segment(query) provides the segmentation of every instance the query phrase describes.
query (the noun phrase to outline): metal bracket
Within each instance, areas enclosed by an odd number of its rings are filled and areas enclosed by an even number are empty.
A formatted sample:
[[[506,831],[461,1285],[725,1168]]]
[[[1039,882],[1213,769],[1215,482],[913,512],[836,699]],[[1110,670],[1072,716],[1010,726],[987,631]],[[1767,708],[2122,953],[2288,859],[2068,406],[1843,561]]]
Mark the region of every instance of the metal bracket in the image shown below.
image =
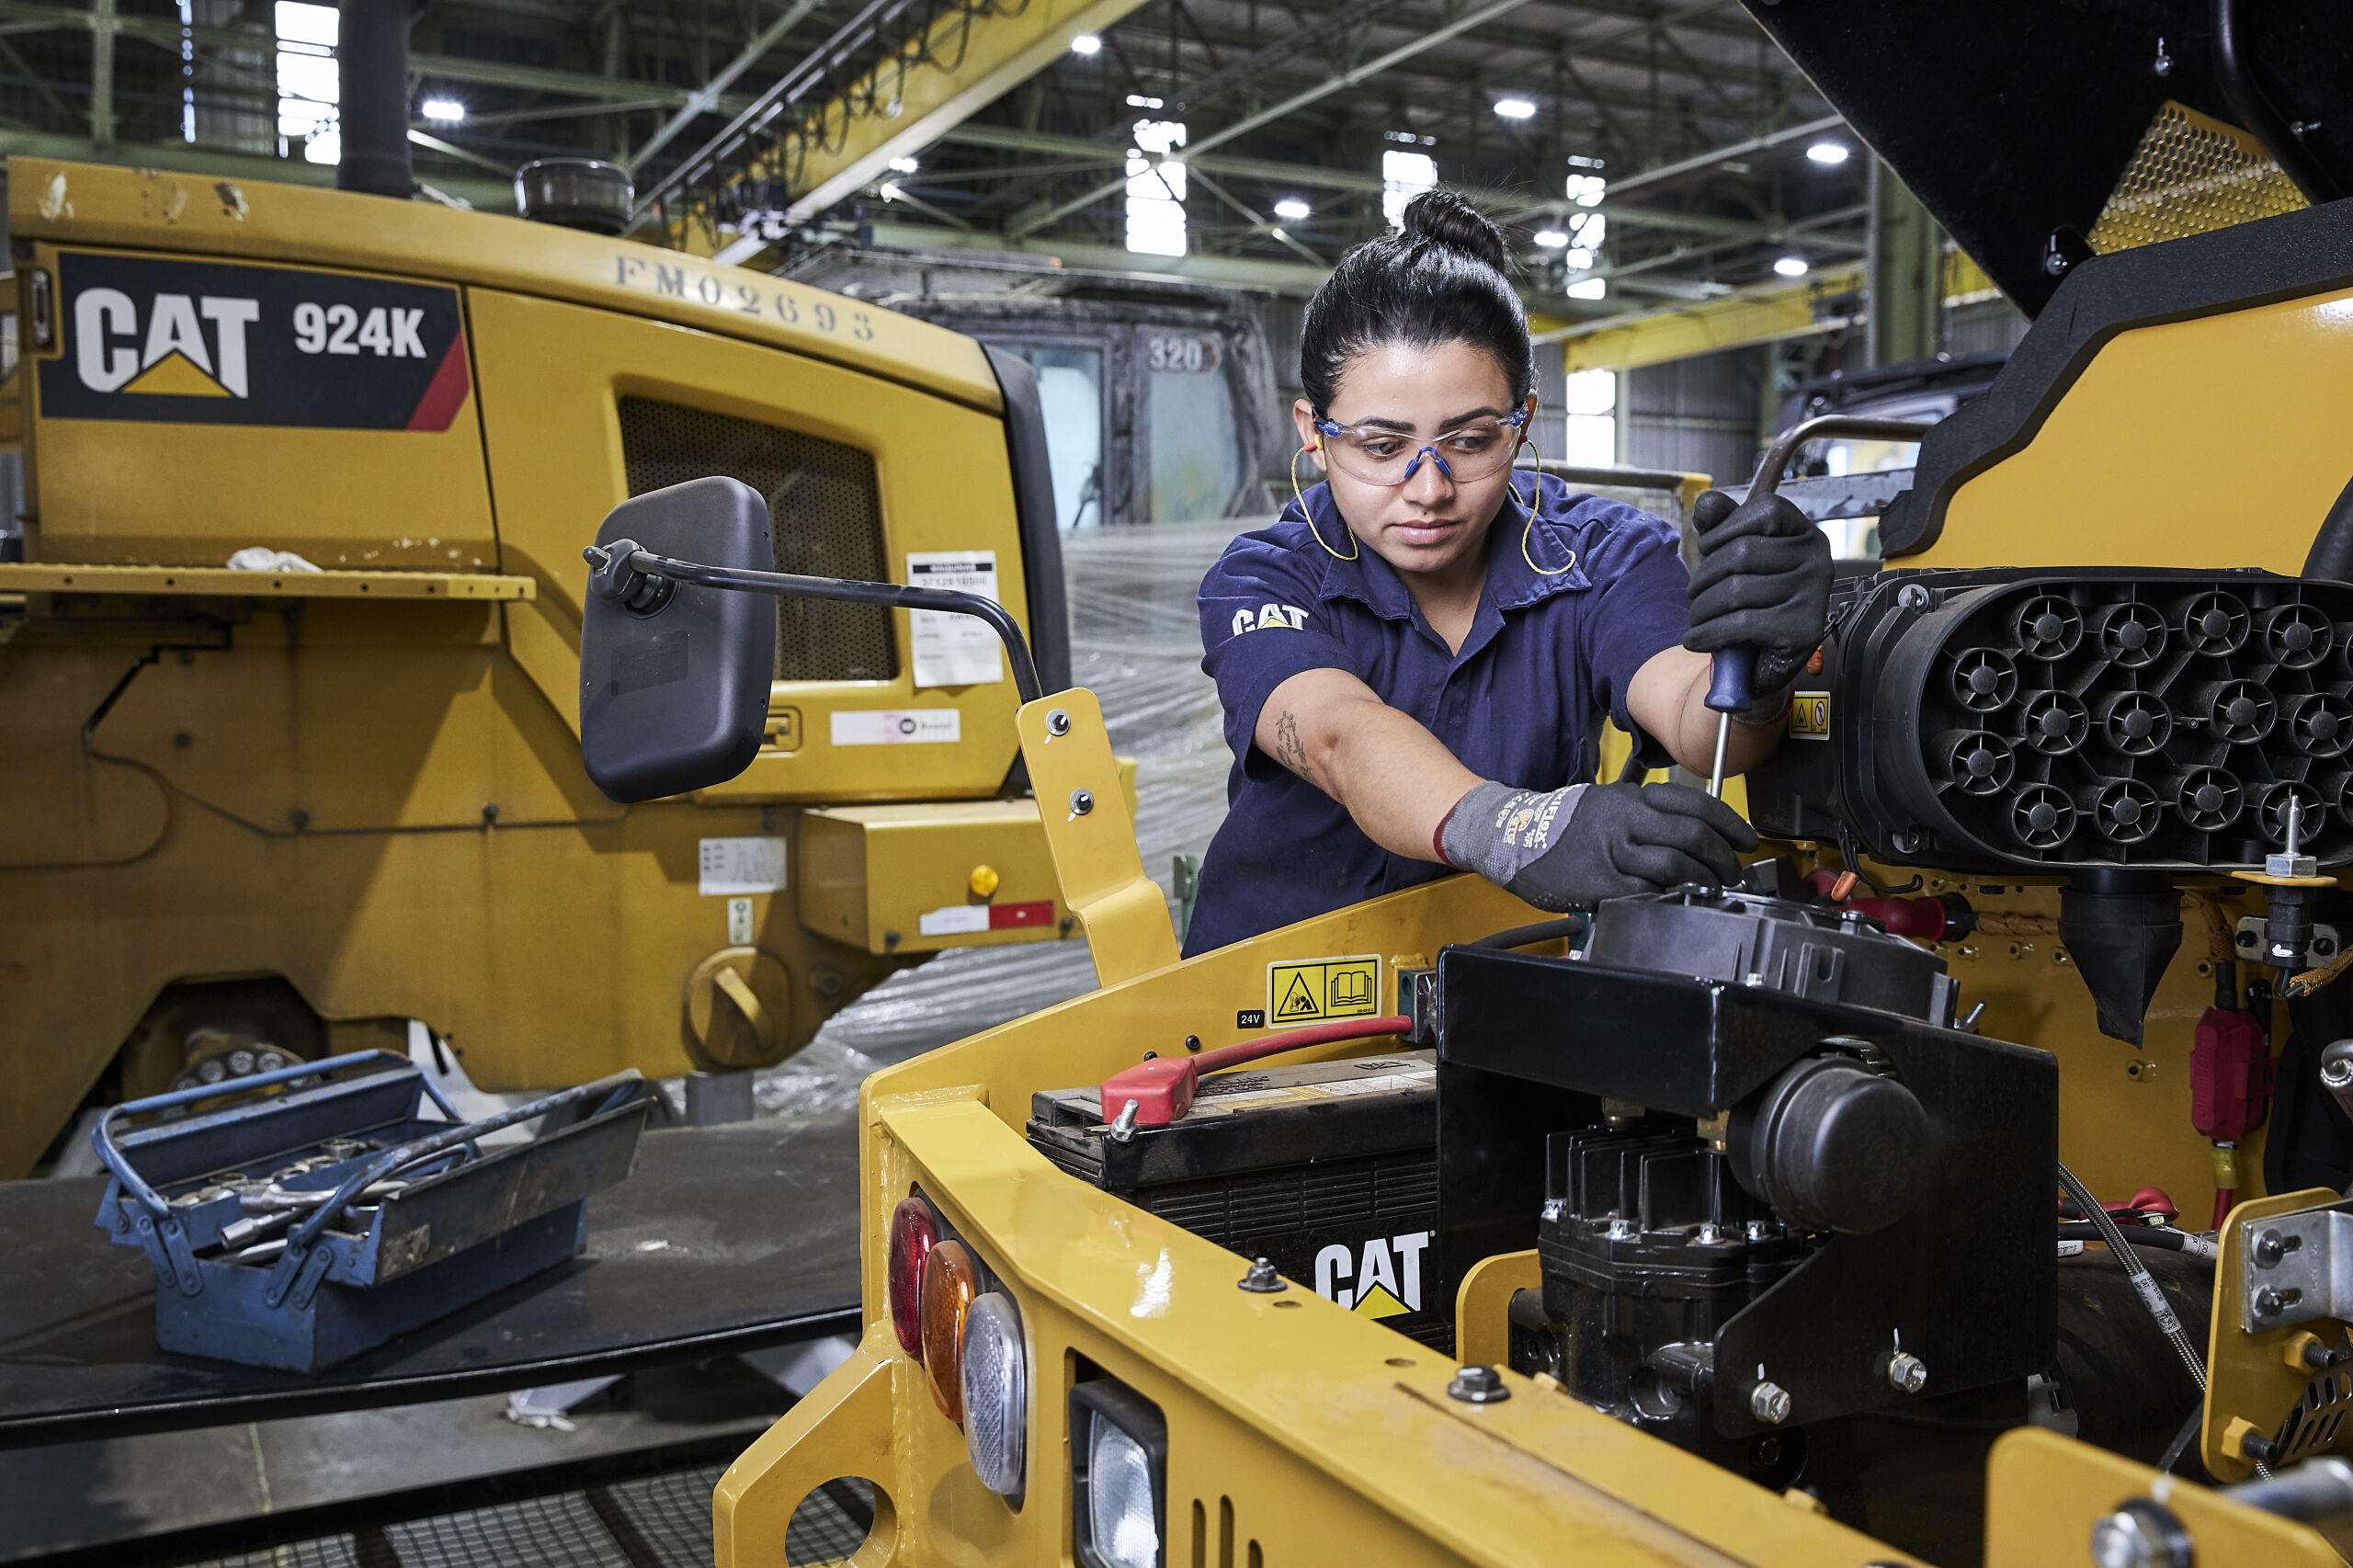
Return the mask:
[[[2250,1334],[2323,1319],[2353,1320],[2353,1203],[2343,1204],[2241,1222],[2240,1327]]]
[[[2234,941],[2237,957],[2245,961],[2264,961],[2268,928],[2268,918],[2258,915],[2245,915],[2237,921],[2234,930]],[[2330,924],[2316,924],[2312,926],[2311,952],[2314,958],[2324,961],[2334,958],[2343,951],[2341,929]]]
[[[335,1257],[332,1242],[321,1241],[304,1261],[300,1273],[294,1281],[291,1292],[291,1305],[299,1311],[309,1306]]]

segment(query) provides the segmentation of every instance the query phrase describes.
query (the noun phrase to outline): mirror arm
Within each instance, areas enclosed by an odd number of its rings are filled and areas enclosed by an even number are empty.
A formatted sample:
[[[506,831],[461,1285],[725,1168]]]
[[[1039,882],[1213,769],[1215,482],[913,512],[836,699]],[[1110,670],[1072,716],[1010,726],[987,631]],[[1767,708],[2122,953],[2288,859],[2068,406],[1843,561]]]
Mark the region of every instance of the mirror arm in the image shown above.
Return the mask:
[[[808,597],[972,616],[986,622],[1005,644],[1018,695],[1023,702],[1034,701],[1043,694],[1034,661],[1020,627],[1001,605],[982,596],[960,591],[712,566],[655,555],[623,539],[608,547],[587,547],[583,555],[593,568],[590,589],[602,597],[631,602],[640,597],[650,580],[668,579],[717,589],[760,593],[779,597]]]

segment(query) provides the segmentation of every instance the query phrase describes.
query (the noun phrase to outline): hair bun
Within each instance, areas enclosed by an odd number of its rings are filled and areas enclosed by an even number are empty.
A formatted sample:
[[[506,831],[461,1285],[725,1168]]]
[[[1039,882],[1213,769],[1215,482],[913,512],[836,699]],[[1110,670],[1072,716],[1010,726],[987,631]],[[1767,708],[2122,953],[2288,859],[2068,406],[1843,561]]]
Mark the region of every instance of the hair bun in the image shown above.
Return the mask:
[[[1440,187],[1421,193],[1406,205],[1403,216],[1403,231],[1408,238],[1425,239],[1503,272],[1508,267],[1508,253],[1501,232],[1461,196]]]

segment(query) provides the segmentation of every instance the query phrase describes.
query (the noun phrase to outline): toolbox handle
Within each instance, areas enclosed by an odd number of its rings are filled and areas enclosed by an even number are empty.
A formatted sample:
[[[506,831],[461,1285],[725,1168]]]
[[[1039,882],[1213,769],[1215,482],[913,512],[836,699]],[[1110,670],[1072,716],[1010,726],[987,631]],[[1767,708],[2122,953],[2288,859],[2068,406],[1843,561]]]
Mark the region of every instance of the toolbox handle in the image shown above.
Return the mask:
[[[289,1067],[149,1096],[109,1108],[92,1130],[91,1142],[101,1163],[128,1193],[158,1221],[170,1216],[170,1206],[131,1165],[113,1140],[112,1130],[118,1117],[147,1113],[245,1092],[372,1062],[386,1071],[413,1065],[409,1058],[392,1051],[373,1050],[315,1061],[306,1061]],[[453,1122],[458,1119],[449,1103],[429,1078],[419,1074],[426,1094]]]
[[[405,1166],[460,1144],[470,1144],[487,1134],[608,1091],[607,1100],[589,1114],[599,1114],[623,1100],[624,1092],[636,1085],[642,1095],[643,1079],[636,1069],[628,1070],[564,1090],[469,1123],[457,1124],[380,1153],[347,1178],[290,1233],[285,1256],[293,1257],[307,1250],[330,1223],[364,1188]]]

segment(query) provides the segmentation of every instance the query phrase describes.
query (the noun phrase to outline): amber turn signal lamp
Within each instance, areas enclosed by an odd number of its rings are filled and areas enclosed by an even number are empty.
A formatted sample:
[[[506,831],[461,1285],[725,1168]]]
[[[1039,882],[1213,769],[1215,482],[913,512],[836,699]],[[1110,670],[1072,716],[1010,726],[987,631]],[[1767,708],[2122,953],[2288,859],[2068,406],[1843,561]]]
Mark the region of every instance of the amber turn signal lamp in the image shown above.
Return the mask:
[[[963,1416],[961,1363],[962,1336],[970,1307],[979,1289],[979,1271],[972,1254],[962,1244],[952,1240],[939,1242],[933,1247],[923,1271],[920,1293],[922,1358],[936,1403],[944,1414],[961,1426]]]

